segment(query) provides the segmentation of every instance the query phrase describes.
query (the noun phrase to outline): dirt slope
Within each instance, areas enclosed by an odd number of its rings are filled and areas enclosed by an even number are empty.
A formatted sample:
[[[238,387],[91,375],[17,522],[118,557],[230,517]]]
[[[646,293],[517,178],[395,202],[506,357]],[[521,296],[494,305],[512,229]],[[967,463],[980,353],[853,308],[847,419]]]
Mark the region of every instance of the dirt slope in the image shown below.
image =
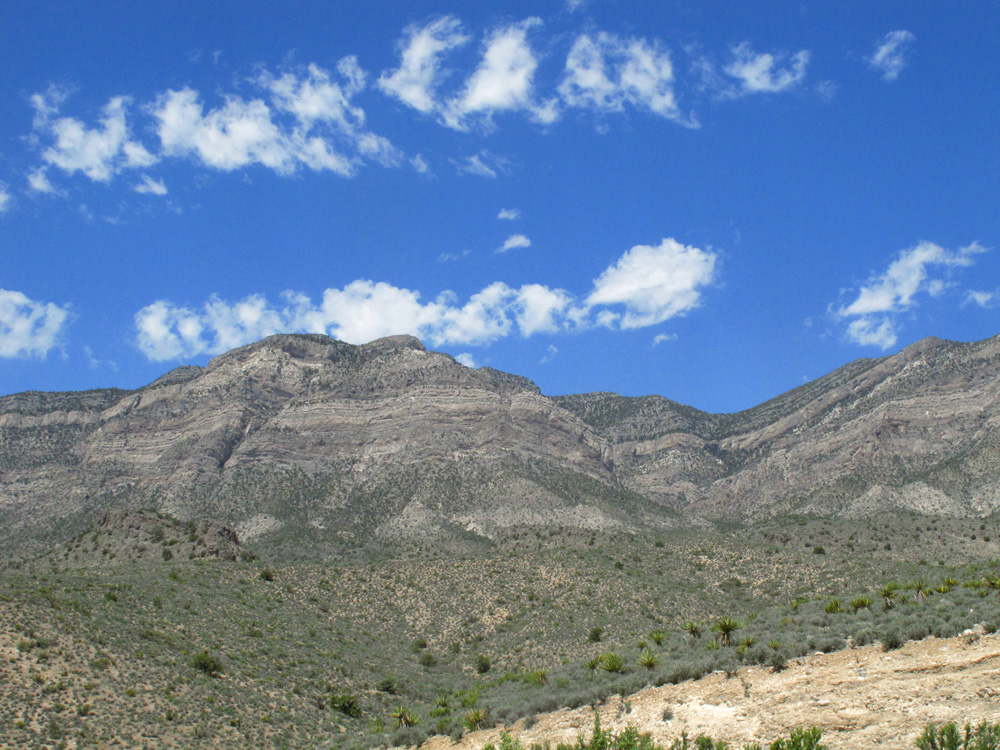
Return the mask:
[[[691,736],[706,734],[740,747],[750,741],[768,742],[794,728],[815,725],[823,729],[823,741],[831,750],[877,748],[885,750],[912,750],[926,723],[1000,721],[1000,635],[991,635],[969,644],[962,638],[941,639],[929,638],[887,653],[877,645],[792,660],[784,671],[777,673],[766,667],[743,668],[733,678],[717,672],[698,681],[647,689],[627,698],[613,697],[600,706],[602,726],[618,731],[631,724],[652,735],[658,743],[667,745],[684,730]],[[588,736],[594,720],[592,707],[541,714],[529,730],[519,721],[510,730],[523,744],[572,742],[581,734]],[[477,749],[487,742],[497,742],[501,727],[468,734],[457,744],[447,737],[433,737],[424,744],[422,750],[452,750]]]

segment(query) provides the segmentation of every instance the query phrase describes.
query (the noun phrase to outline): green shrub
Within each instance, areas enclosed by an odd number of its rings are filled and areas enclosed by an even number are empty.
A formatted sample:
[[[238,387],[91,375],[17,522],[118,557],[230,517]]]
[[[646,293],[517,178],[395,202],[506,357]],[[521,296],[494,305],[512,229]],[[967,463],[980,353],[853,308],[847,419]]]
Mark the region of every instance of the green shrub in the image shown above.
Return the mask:
[[[491,662],[489,658],[482,654],[478,654],[476,660],[476,671],[480,674],[487,674],[491,669]]]
[[[1000,723],[989,724],[984,721],[973,728],[970,724],[965,725],[964,731],[960,731],[954,723],[949,723],[939,727],[933,724],[927,725],[923,733],[916,741],[916,745],[919,750],[1000,750]]]
[[[209,676],[215,676],[224,672],[224,668],[220,660],[206,651],[202,651],[191,658],[191,666]]]

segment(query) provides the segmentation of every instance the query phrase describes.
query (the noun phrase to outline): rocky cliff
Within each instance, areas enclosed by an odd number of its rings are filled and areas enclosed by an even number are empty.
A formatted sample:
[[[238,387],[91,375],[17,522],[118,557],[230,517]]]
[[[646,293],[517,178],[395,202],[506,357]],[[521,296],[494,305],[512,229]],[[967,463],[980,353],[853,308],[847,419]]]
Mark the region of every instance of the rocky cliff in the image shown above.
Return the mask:
[[[864,515],[890,510],[957,515],[993,514],[1000,504],[1000,448],[997,438],[1000,337],[968,344],[927,339],[893,356],[856,362],[747,411],[726,415],[708,414],[658,396],[631,398],[605,393],[546,398],[530,380],[486,368],[470,370],[444,354],[427,351],[417,339],[399,335],[356,347],[323,336],[281,335],[228,352],[202,367],[179,367],[138,391],[104,390],[81,393],[23,393],[0,398],[0,550],[65,539],[112,507],[154,507],[183,519],[213,517],[233,526],[244,540],[264,539],[327,551],[365,543],[389,543],[405,537],[480,538],[514,526],[643,527],[678,523],[686,517],[756,518],[791,512]]]

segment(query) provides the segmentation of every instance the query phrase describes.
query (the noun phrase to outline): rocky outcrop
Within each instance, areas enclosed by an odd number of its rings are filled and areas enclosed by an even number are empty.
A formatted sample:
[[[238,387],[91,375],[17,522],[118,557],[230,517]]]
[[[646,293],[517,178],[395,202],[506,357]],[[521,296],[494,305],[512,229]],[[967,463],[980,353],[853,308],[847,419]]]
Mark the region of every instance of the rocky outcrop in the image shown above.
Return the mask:
[[[712,415],[658,396],[631,398],[605,393],[548,398],[528,379],[485,368],[473,370],[407,336],[394,336],[357,347],[318,335],[280,335],[219,355],[205,367],[179,367],[138,391],[104,390],[79,393],[24,393],[0,398],[0,550],[62,541],[113,507],[155,507],[183,519],[218,518],[252,540],[280,540],[326,551],[365,543],[469,534],[487,536],[517,525],[634,528],[676,523],[687,516],[755,519],[782,513],[871,514],[889,509],[953,515],[984,515],[1000,507],[1000,445],[997,440],[1000,338],[967,344],[928,339],[893,356],[856,362],[742,413]]]

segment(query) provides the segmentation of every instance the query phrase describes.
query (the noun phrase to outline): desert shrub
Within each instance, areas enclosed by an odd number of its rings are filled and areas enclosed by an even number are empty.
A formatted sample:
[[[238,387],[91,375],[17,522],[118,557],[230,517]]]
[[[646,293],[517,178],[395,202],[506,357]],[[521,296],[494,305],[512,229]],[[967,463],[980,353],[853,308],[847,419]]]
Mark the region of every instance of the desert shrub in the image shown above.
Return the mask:
[[[591,642],[596,643],[601,641],[603,634],[603,628],[599,627],[592,627],[588,635],[588,641]]]
[[[275,577],[274,573],[270,568],[265,568],[260,571],[259,576],[260,579],[269,582],[273,582]]]
[[[191,666],[209,676],[215,676],[224,672],[224,667],[219,659],[206,651],[202,651],[191,658]]]
[[[335,710],[348,716],[354,718],[361,718],[362,712],[359,703],[356,697],[349,694],[339,695],[335,694],[330,697],[330,707]]]
[[[491,661],[486,655],[480,654],[476,658],[476,671],[480,674],[487,674],[491,669]]]
[[[826,746],[820,744],[822,732],[818,727],[813,727],[809,729],[797,729],[792,731],[788,739],[784,739],[780,738],[773,741],[770,746],[770,750],[825,750]]]
[[[884,652],[900,648],[905,641],[900,631],[897,627],[890,627],[883,631],[880,641]]]
[[[939,727],[933,724],[927,725],[923,733],[916,741],[916,745],[919,750],[1000,750],[1000,723],[989,724],[984,721],[974,727],[966,723],[964,731],[960,731],[955,723],[949,723]]]

